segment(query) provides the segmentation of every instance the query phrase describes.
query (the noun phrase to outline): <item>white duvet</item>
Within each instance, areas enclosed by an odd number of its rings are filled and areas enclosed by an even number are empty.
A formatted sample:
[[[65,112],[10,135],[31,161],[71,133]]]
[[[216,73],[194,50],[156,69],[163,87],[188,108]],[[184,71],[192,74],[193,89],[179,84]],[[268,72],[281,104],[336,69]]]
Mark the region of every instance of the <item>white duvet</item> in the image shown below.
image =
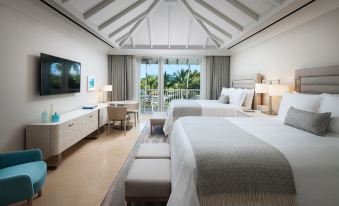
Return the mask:
[[[231,104],[223,104],[221,103],[217,100],[173,100],[170,104],[167,111],[167,118],[164,125],[163,130],[166,136],[170,134],[174,123],[178,117],[174,117],[173,113],[174,113],[175,108],[193,101],[194,103],[198,103],[201,107],[201,116],[209,116],[230,117],[234,117],[236,116],[236,112],[242,108],[238,106]]]
[[[307,132],[285,125],[276,119],[256,118],[226,118],[241,128],[278,149],[288,160],[292,168],[297,194],[298,206],[335,206],[339,205],[339,134],[328,134],[324,137],[317,136]],[[195,187],[196,181],[194,174],[195,164],[194,155],[184,130],[180,119],[175,122],[169,141],[170,140],[172,163],[172,192],[167,206],[199,206],[199,203]],[[185,117],[188,118],[199,118],[202,124],[196,125],[196,129],[206,134],[206,140],[209,135],[213,135],[213,126],[208,128],[204,128],[204,122],[209,121],[220,121],[220,117]]]

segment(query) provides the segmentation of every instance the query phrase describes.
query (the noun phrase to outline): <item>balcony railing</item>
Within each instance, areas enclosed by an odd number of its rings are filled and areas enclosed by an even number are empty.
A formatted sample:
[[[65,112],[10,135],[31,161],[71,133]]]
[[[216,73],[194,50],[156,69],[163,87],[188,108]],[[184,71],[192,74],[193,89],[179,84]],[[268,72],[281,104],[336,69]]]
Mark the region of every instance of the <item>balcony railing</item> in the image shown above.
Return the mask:
[[[159,91],[162,93],[163,97],[163,110],[166,111],[169,104],[172,100],[183,99],[200,99],[200,89],[163,89],[165,90]],[[159,111],[160,107],[159,106],[159,93],[158,89],[141,89],[140,91],[141,107],[141,111],[144,112],[150,112]]]

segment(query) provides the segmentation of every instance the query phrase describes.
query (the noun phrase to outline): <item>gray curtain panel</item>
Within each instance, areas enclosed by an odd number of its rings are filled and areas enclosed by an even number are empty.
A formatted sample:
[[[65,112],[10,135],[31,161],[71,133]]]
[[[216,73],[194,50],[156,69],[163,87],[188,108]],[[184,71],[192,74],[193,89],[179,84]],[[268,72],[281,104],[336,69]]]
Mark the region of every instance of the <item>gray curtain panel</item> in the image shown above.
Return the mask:
[[[206,86],[206,90],[207,88],[206,95],[207,99],[217,100],[219,98],[221,91],[223,87],[229,87],[230,81],[230,57],[228,56],[206,56],[206,79],[207,77]]]
[[[133,81],[134,70],[133,67],[133,56],[119,55],[109,55],[108,58],[108,80],[109,84],[112,84],[112,88],[111,100],[114,101],[128,100],[132,100],[133,96],[133,88],[135,83]]]

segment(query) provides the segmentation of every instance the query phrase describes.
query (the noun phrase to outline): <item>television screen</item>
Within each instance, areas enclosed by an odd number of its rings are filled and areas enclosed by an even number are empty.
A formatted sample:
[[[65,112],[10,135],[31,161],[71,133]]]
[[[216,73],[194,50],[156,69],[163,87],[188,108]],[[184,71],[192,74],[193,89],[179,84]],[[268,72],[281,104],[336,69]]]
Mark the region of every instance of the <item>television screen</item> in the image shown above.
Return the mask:
[[[81,63],[73,61],[53,56],[41,53],[40,57],[41,65],[41,78],[40,91],[40,95],[46,95],[67,93],[71,93],[80,92],[81,74]]]

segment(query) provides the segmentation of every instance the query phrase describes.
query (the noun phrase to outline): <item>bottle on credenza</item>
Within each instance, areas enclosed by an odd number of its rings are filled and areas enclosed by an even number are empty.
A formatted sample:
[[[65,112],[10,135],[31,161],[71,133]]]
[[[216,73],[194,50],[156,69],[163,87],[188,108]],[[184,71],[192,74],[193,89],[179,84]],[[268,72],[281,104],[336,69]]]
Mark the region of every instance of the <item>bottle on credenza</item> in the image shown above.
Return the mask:
[[[51,104],[50,109],[49,115],[48,120],[49,118],[49,122],[52,122],[53,108],[53,104]]]
[[[47,111],[45,109],[41,114],[41,123],[48,123],[48,115],[49,115]]]

